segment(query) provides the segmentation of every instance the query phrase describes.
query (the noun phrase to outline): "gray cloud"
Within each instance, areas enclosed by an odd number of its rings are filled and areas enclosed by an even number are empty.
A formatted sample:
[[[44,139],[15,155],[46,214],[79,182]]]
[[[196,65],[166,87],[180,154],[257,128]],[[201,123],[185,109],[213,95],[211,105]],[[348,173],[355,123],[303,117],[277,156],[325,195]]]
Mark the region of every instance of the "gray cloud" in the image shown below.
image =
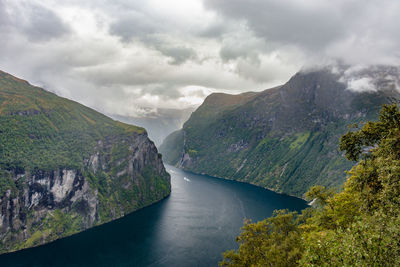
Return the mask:
[[[175,46],[168,46],[162,45],[160,46],[156,46],[159,51],[163,54],[169,57],[172,59],[169,63],[175,65],[179,65],[185,62],[190,59],[194,59],[196,58],[196,54],[195,50],[191,49],[191,48]]]
[[[221,39],[222,36],[227,32],[231,31],[229,23],[224,23],[224,21],[214,21],[212,24],[198,31],[197,35],[200,37],[208,38],[212,38]]]
[[[193,60],[197,59],[196,51],[192,48],[188,47],[176,42],[176,40],[169,40],[163,35],[157,34],[153,34],[155,35],[150,35],[142,38],[141,41],[149,47],[158,51],[165,56],[169,58],[168,63],[174,65],[179,65],[189,60]]]
[[[278,1],[272,0],[262,1],[252,0],[248,1],[234,0],[205,0],[206,7],[211,8],[228,17],[245,20],[254,32],[272,42],[279,41],[279,43],[300,45],[306,47],[318,47],[322,45],[326,45],[339,36],[344,34],[344,23],[341,19],[342,14],[332,14],[330,9],[308,8],[304,7],[306,3],[298,1]]]
[[[396,22],[400,9],[400,2],[393,0],[374,1],[370,0],[307,1],[297,0],[172,0],[168,1],[158,0],[103,0],[99,1],[57,0],[0,0],[0,69],[19,76],[58,94],[70,98],[107,113],[138,114],[157,108],[185,108],[200,104],[207,94],[218,91],[230,93],[260,90],[283,83],[304,65],[320,64],[338,59],[349,64],[399,63],[400,51],[400,24]],[[353,87],[368,88],[368,81],[353,81]]]
[[[152,15],[145,11],[141,11],[142,13],[136,11],[127,12],[127,13],[110,25],[110,34],[120,37],[123,42],[128,43],[136,41],[144,43],[147,46],[160,52],[165,56],[170,58],[169,63],[173,65],[180,65],[188,60],[197,58],[196,52],[194,49],[184,46],[175,40],[170,41],[169,36],[165,34],[173,35],[174,27],[171,23],[162,18],[152,17]]]
[[[158,33],[162,30],[163,24],[153,20],[146,14],[141,13],[137,12],[131,12],[124,15],[112,24],[110,26],[110,33],[117,36],[121,37],[124,42],[129,42],[135,39],[141,39],[145,38],[149,35]]]
[[[400,3],[394,0],[372,1],[357,0],[351,1],[342,0],[334,1],[325,1],[313,0],[309,1],[289,0],[282,1],[274,0],[252,0],[248,1],[234,0],[203,0],[206,7],[229,19],[236,19],[245,21],[250,29],[252,31],[271,45],[279,46],[284,45],[296,46],[306,54],[318,59],[322,56],[337,58],[352,63],[366,63],[373,64],[380,63],[399,64],[400,37],[397,33],[400,32],[400,26],[397,15],[400,11]]]
[[[0,0],[0,20],[1,24],[0,29],[3,32],[9,32],[16,31],[24,35],[31,41],[41,41],[59,37],[69,32],[68,26],[63,23],[56,14],[49,9],[37,3],[23,2],[13,2],[5,0]]]

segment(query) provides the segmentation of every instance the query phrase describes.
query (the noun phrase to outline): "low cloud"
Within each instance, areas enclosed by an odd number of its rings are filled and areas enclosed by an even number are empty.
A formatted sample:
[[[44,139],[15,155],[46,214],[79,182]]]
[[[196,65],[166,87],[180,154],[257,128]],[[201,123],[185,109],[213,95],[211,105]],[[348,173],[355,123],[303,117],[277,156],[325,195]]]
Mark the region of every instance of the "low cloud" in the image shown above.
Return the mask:
[[[347,85],[347,89],[357,92],[375,92],[379,90],[385,89],[389,89],[400,90],[399,83],[400,85],[400,67],[394,66],[374,65],[376,66],[361,65],[345,66],[341,65],[337,65],[332,67],[332,71],[340,77],[339,81]]]
[[[364,78],[354,79],[350,79],[347,83],[349,89],[358,92],[373,92],[377,91],[377,88],[374,86],[372,78],[368,77],[362,77]]]

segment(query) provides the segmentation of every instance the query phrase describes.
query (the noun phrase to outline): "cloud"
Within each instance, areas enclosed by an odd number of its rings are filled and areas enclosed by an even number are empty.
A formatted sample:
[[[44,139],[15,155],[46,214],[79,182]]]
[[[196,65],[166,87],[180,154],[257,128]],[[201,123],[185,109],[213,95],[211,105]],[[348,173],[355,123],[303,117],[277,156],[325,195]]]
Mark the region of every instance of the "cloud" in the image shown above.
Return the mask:
[[[60,37],[69,32],[68,26],[64,24],[54,12],[39,3],[20,1],[13,2],[6,0],[0,0],[0,21],[1,23],[0,28],[2,32],[12,32],[14,31],[24,35],[31,41],[41,41]]]
[[[348,82],[348,88],[351,90],[358,92],[369,92],[367,91],[373,92],[377,90],[373,83],[372,82],[372,78],[368,77],[362,77],[364,78],[354,79],[350,79]]]
[[[339,75],[340,77],[339,81],[346,84],[348,89],[353,91],[360,92],[375,92],[379,90],[386,89],[393,89],[400,90],[399,83],[400,85],[400,67],[396,66],[383,66],[377,65],[373,66],[363,65],[354,65],[352,66],[336,66],[335,73]]]
[[[136,38],[140,39],[149,35],[161,32],[165,26],[161,21],[156,21],[154,20],[146,14],[141,13],[134,10],[130,12],[125,14],[121,17],[120,17],[110,25],[110,33],[113,35],[120,36],[123,41],[128,42]]]
[[[168,62],[171,64],[175,65],[179,65],[185,62],[190,59],[195,59],[197,56],[195,50],[187,47],[181,46],[167,45],[163,44],[165,45],[156,46],[157,50],[158,50],[164,55],[171,58],[172,59]]]
[[[316,0],[251,0],[247,1],[235,0],[142,0],[88,1],[68,0],[61,1],[51,0],[0,0],[0,68],[65,97],[73,99],[103,112],[140,115],[156,108],[184,108],[199,104],[211,92],[239,93],[246,91],[258,91],[284,83],[303,66],[331,63],[337,60],[350,64],[399,64],[400,48],[400,25],[397,21],[400,3],[393,0],[372,1],[351,0],[326,1]],[[368,84],[361,76],[356,76],[353,87],[367,88]],[[389,74],[394,77],[398,74]]]
[[[304,47],[315,47],[330,43],[332,39],[343,34],[343,23],[338,15],[332,15],[331,10],[323,7],[317,1],[281,1],[271,0],[263,1],[249,0],[251,1],[229,0],[205,0],[206,6],[216,11],[225,16],[232,18],[241,19],[247,22],[249,27],[258,35],[269,41],[275,41],[284,44],[298,45]],[[313,4],[308,3],[313,2]]]
[[[307,1],[295,0],[251,0],[247,1],[235,0],[203,0],[206,7],[229,19],[243,20],[252,32],[257,36],[263,39],[271,45],[278,47],[284,45],[294,46],[314,61],[318,61],[322,57],[335,58],[351,64],[399,64],[400,50],[400,36],[396,33],[400,32],[400,26],[397,15],[400,11],[400,2],[392,0],[374,1],[355,0],[351,1],[344,0],[330,1],[311,0]]]

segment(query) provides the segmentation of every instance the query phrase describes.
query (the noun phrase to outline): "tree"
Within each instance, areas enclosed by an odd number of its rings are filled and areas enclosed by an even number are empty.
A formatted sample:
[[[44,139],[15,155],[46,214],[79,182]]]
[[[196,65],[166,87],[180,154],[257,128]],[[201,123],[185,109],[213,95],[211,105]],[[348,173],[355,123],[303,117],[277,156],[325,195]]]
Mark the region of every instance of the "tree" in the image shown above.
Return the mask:
[[[292,266],[300,259],[302,250],[301,245],[301,233],[297,222],[296,213],[285,210],[274,211],[273,217],[256,223],[251,223],[250,221],[246,221],[241,233],[237,239],[240,245],[238,251],[229,251],[224,253],[224,259],[219,266]]]

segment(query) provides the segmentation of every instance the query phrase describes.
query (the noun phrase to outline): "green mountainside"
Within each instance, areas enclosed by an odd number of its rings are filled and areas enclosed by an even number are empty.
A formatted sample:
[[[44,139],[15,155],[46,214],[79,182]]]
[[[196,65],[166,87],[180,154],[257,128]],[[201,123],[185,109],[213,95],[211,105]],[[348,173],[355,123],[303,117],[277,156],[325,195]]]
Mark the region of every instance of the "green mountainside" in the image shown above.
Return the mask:
[[[355,92],[347,89],[347,85],[340,81],[341,73],[335,73],[328,69],[317,70],[297,73],[284,85],[257,93],[250,93],[239,95],[212,94],[206,98],[204,102],[191,116],[182,129],[169,135],[160,148],[165,162],[196,173],[204,173],[209,175],[251,183],[280,192],[302,197],[311,185],[318,184],[338,188],[345,180],[345,171],[353,165],[347,161],[338,150],[339,139],[347,130],[349,124],[376,119],[381,105],[392,101],[400,96],[393,84],[385,80],[390,69],[384,68],[374,72],[380,90],[373,92]]]
[[[73,101],[55,95],[6,73],[0,71],[0,239],[0,253],[42,244],[112,220],[166,197],[170,192],[170,178],[164,168],[161,157],[153,143],[148,139],[146,131],[142,128],[115,121],[93,110]]]

